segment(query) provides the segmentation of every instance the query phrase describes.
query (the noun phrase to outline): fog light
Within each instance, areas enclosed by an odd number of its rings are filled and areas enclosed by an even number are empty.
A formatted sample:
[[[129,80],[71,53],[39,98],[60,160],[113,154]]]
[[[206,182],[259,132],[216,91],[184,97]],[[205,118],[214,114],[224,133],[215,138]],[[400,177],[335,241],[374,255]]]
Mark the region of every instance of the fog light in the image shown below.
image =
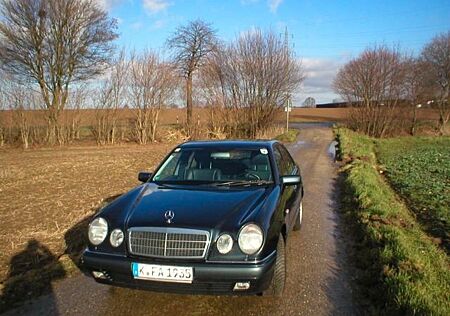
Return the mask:
[[[119,229],[114,229],[111,233],[110,238],[110,242],[113,247],[117,247],[121,245],[124,239],[124,233]]]
[[[107,276],[105,275],[106,274],[100,271],[93,271],[92,274],[94,278],[101,279],[107,279]]]
[[[222,234],[218,239],[216,244],[218,251],[222,254],[226,254],[230,252],[233,246],[233,240],[231,236],[227,234]]]
[[[236,282],[233,290],[235,291],[246,290],[250,288],[250,282],[237,282],[237,284]]]

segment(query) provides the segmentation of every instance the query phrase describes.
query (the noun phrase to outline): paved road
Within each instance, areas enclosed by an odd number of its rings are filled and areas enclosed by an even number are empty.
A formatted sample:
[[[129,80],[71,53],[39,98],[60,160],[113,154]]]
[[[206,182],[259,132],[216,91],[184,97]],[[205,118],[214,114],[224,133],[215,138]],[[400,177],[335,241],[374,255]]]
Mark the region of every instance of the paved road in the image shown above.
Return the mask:
[[[44,296],[8,313],[9,315],[26,314],[43,314],[66,315],[82,314],[97,315],[219,315],[353,315],[358,313],[352,298],[347,260],[344,249],[345,239],[339,230],[339,219],[335,211],[336,207],[335,199],[337,193],[335,189],[336,167],[328,152],[328,147],[332,139],[332,130],[324,125],[302,124],[299,140],[288,148],[301,167],[305,184],[305,192],[303,226],[300,232],[293,232],[288,240],[287,249],[287,268],[288,278],[285,294],[281,299],[262,297],[239,297],[193,296],[156,293],[111,287],[97,284],[91,279],[81,275],[55,283],[51,294]]]

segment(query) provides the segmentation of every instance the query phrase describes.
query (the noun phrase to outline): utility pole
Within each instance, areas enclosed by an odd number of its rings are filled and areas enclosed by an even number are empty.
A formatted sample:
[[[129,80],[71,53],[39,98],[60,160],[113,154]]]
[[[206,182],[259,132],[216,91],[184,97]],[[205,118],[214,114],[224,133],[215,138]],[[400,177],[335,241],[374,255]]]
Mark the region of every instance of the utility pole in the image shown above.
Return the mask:
[[[288,97],[286,103],[285,109],[286,115],[286,134],[289,130],[289,113],[291,112],[292,108],[290,97]]]
[[[289,114],[291,110],[291,97],[288,93],[286,96],[286,104],[285,108],[286,116],[286,134],[289,130]],[[289,36],[287,26],[285,29],[284,40],[284,44],[285,54],[288,55],[289,53]]]

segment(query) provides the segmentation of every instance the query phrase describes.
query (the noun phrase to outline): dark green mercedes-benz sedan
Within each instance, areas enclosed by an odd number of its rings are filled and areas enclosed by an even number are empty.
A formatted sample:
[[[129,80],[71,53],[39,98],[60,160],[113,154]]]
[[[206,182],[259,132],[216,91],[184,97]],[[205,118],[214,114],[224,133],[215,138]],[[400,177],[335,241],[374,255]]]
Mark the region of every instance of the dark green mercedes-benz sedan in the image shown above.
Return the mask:
[[[303,186],[299,168],[283,145],[276,141],[192,141],[177,146],[163,161],[154,173],[141,172],[138,177],[142,184],[123,195],[102,209],[95,216],[88,228],[89,244],[82,257],[82,265],[86,273],[93,276],[100,283],[158,291],[209,294],[261,294],[282,295],[285,282],[285,243],[292,230],[300,229],[302,221],[302,210]]]

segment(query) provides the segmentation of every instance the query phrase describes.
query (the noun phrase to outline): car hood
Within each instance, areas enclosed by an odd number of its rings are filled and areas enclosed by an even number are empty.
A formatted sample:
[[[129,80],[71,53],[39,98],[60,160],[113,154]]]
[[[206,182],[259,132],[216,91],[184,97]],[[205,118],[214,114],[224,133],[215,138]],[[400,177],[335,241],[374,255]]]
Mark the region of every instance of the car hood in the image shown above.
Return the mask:
[[[204,229],[214,228],[227,229],[234,229],[249,219],[265,200],[272,189],[271,185],[266,187],[227,188],[218,188],[207,186],[160,186],[150,182],[142,191],[136,201],[135,205],[128,215],[127,228],[156,226],[161,227],[184,227]],[[174,217],[170,225],[165,218],[165,214],[168,210],[173,211]]]

